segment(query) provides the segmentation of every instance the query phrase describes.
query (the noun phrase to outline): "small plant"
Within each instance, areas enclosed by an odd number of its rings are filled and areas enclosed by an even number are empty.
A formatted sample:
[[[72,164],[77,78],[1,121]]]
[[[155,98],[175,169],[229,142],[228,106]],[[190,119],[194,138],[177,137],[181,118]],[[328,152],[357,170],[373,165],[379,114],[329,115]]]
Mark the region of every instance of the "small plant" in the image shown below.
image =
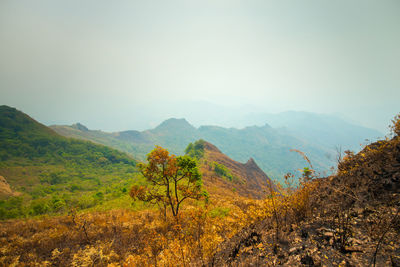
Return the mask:
[[[229,213],[230,209],[228,208],[220,207],[216,207],[216,208],[210,211],[210,216],[213,218],[217,217],[222,218],[226,217]]]
[[[198,160],[202,158],[204,155],[204,147],[205,141],[201,139],[193,143],[190,143],[185,150],[185,154],[189,156]]]

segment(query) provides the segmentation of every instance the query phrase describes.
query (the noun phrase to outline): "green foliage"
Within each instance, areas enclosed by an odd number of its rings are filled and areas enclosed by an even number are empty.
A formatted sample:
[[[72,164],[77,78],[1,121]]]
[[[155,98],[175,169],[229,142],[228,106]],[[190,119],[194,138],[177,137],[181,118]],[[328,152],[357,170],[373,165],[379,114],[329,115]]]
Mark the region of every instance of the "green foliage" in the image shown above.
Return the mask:
[[[189,144],[185,150],[185,154],[189,156],[198,160],[204,156],[204,147],[205,141],[201,139],[193,143],[189,143]]]
[[[78,207],[81,209],[87,209],[96,206],[97,203],[98,205],[98,199],[96,199],[92,196],[88,195],[82,195],[78,200]]]
[[[71,186],[70,184],[69,190],[72,192],[74,192],[82,189],[82,187],[76,184],[72,184]]]
[[[50,203],[51,203],[51,209],[55,212],[60,212],[64,210],[67,206],[65,199],[64,199],[61,197],[57,196],[53,196],[53,197]]]
[[[21,215],[25,213],[24,207],[23,202],[24,204],[24,199],[21,197],[11,197],[6,200],[0,200],[0,218],[3,219],[8,219],[20,217]]]
[[[50,211],[50,208],[46,200],[44,199],[39,199],[41,200],[37,200],[31,203],[31,207],[30,214],[33,215],[41,215],[46,213]]]
[[[212,165],[214,172],[219,176],[228,180],[232,182],[233,180],[237,180],[231,173],[229,169],[225,166],[222,164],[216,163],[218,162],[213,162]]]
[[[103,192],[98,192],[93,195],[94,199],[95,199],[101,202],[102,201],[104,200],[104,196]]]
[[[221,207],[217,207],[215,208],[209,212],[210,216],[213,218],[217,217],[222,218],[227,217],[230,211],[230,209],[229,208]]]

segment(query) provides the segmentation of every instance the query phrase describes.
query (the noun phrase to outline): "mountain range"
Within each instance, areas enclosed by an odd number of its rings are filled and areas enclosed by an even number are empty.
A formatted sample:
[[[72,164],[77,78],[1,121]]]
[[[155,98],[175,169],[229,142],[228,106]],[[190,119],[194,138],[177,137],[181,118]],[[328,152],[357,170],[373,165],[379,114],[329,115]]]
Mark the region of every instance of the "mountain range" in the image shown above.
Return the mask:
[[[361,148],[361,144],[367,139],[374,140],[383,135],[378,131],[353,124],[337,117],[304,112],[288,112],[275,115],[254,115],[253,120],[254,124],[260,124],[260,120],[266,122],[261,126],[251,126],[239,129],[235,128],[226,128],[218,126],[201,126],[197,128],[184,119],[171,118],[163,122],[155,128],[143,131],[134,130],[108,133],[100,130],[91,130],[79,123],[70,126],[64,125],[49,126],[58,133],[64,136],[88,140],[113,147],[133,155],[140,160],[144,160],[147,153],[156,145],[161,145],[173,153],[178,155],[182,154],[188,143],[203,139],[217,146],[224,153],[235,160],[243,162],[252,157],[269,176],[279,180],[288,172],[294,172],[307,166],[307,162],[299,155],[290,151],[292,149],[302,150],[309,157],[314,167],[321,173],[327,173],[331,166],[336,165],[336,159],[338,152],[348,149],[357,151]]]

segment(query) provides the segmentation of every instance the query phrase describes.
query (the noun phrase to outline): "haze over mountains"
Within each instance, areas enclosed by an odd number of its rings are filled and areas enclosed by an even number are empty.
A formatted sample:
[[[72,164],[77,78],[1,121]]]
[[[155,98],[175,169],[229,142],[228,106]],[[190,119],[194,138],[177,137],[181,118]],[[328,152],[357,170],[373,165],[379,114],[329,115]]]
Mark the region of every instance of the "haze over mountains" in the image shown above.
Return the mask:
[[[0,0],[0,266],[214,266],[400,266],[400,29],[400,1],[352,0],[321,1],[275,0],[200,0],[58,1]]]
[[[224,153],[236,160],[241,162],[245,162],[252,157],[267,174],[277,178],[281,177],[286,173],[301,169],[307,165],[306,161],[296,153],[291,152],[290,149],[298,149],[306,153],[318,171],[325,172],[336,163],[337,149],[344,150],[348,149],[358,151],[366,139],[374,140],[384,135],[375,130],[353,124],[337,117],[305,112],[286,112],[278,114],[257,114],[245,120],[254,122],[252,124],[262,126],[249,126],[241,129],[216,126],[201,126],[197,128],[190,124],[187,120],[174,118],[166,120],[156,127],[145,131],[138,131],[134,130],[110,133],[97,130],[90,130],[80,123],[69,126],[54,125],[50,127],[60,134],[69,137],[84,139],[111,146],[131,154],[137,158],[143,160],[148,152],[156,145],[161,145],[173,153],[178,155],[182,154],[188,143],[203,139],[217,146]]]

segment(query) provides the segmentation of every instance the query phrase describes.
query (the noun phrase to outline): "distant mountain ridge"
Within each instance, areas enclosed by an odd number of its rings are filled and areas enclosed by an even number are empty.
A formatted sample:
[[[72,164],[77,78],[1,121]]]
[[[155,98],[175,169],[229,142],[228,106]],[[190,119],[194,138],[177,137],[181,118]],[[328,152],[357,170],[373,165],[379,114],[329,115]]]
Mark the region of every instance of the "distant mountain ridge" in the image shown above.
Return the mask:
[[[322,114],[301,111],[288,111],[275,114],[266,113],[262,114],[253,114],[248,116],[247,120],[257,125],[261,125],[266,121],[273,127],[290,133],[310,142],[331,146],[331,147],[340,146],[344,149],[348,149],[358,151],[361,149],[360,144],[365,144],[367,139],[371,141],[383,138],[383,134],[377,130],[357,125],[334,115]]]
[[[382,134],[374,130],[351,124],[335,117],[303,112],[289,112],[273,117],[254,116],[254,123],[264,121],[263,126],[251,126],[240,129],[215,126],[201,126],[197,128],[193,126],[186,120],[173,118],[166,120],[155,128],[143,131],[126,131],[110,133],[90,130],[86,131],[85,126],[81,131],[76,127],[55,125],[50,127],[60,134],[65,136],[89,140],[116,148],[129,153],[140,159],[144,160],[148,152],[156,145],[160,145],[166,148],[171,152],[178,155],[182,154],[187,144],[199,139],[207,140],[218,147],[227,155],[235,160],[244,161],[250,158],[254,158],[263,170],[271,176],[278,178],[289,172],[293,172],[308,165],[298,154],[289,151],[292,149],[298,149],[306,153],[317,170],[321,172],[328,171],[330,167],[336,165],[335,159],[337,154],[336,147],[341,147],[343,152],[346,149],[358,150],[365,139],[372,139]]]

